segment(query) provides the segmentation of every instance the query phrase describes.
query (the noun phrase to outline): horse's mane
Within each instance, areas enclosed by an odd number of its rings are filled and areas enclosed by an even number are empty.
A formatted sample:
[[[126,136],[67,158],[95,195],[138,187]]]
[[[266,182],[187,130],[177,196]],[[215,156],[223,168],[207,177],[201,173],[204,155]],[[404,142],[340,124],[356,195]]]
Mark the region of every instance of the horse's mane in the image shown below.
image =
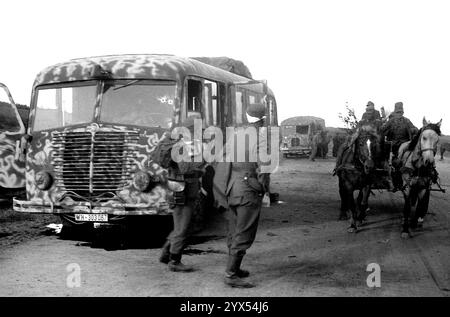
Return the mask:
[[[408,147],[408,151],[413,151],[417,145],[420,139],[420,137],[423,131],[429,129],[434,131],[439,135],[437,136],[441,136],[441,133],[440,126],[437,124],[430,123],[420,129],[414,136],[411,141]]]

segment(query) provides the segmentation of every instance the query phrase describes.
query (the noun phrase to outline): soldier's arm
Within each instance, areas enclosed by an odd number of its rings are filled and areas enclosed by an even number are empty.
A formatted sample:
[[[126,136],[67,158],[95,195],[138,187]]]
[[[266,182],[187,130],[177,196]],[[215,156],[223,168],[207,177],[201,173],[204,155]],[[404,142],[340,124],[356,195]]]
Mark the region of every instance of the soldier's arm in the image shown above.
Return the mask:
[[[409,129],[410,129],[412,135],[413,135],[417,134],[419,130],[418,129],[409,119],[406,119],[407,124]]]
[[[265,171],[267,170],[263,168],[265,167],[269,168],[271,164],[271,161],[266,162],[262,161],[260,156],[259,155],[259,150],[265,151],[269,152],[270,149],[268,148],[270,144],[271,143],[267,142],[267,138],[269,138],[269,134],[266,138],[262,138],[261,135],[258,138],[258,142],[256,146],[253,147],[253,151],[256,151],[257,163],[258,166],[257,171],[257,178],[260,184],[262,185],[264,192],[269,192],[270,177],[270,173],[269,173]]]
[[[388,121],[384,123],[381,128],[381,131],[383,135],[386,135],[387,133],[390,129],[391,125],[391,121]]]

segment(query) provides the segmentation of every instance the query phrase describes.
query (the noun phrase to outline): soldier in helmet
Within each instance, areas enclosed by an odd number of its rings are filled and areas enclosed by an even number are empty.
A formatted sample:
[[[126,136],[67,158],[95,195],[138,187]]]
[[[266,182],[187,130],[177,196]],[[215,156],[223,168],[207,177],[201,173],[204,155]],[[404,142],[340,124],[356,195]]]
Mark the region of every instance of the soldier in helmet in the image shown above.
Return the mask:
[[[228,218],[229,226],[227,244],[229,251],[225,274],[225,278],[224,283],[232,287],[240,287],[244,288],[255,287],[252,283],[246,281],[245,278],[249,276],[249,272],[241,269],[241,264],[247,249],[252,245],[256,235],[263,197],[265,192],[268,192],[270,174],[261,172],[261,163],[252,161],[247,159],[243,162],[238,162],[235,157],[232,163],[226,162],[221,162],[217,164],[214,177],[214,195],[219,205],[228,209]],[[246,110],[249,126],[257,128],[262,126],[266,109],[261,105],[249,105]],[[245,144],[245,157],[251,157],[251,152],[258,157],[258,147],[268,146],[259,140],[254,144]]]
[[[173,189],[173,196],[170,204],[173,211],[173,230],[168,237],[166,242],[163,247],[160,258],[160,262],[168,265],[169,270],[177,272],[192,272],[194,267],[181,263],[182,252],[186,245],[189,230],[195,207],[195,203],[200,191],[200,180],[205,162],[196,162],[192,159],[195,153],[190,153],[191,158],[191,162],[174,162],[171,158],[171,153],[174,144],[174,140],[163,139],[158,146],[165,147],[164,158],[159,161],[167,161],[167,166],[162,166],[168,168],[169,174],[169,181],[176,184]],[[194,117],[188,117],[183,126],[189,129],[193,141],[194,129]]]
[[[395,159],[398,154],[398,150],[401,144],[408,141],[412,140],[413,136],[419,131],[408,118],[404,117],[403,102],[396,102],[394,112],[389,116],[389,120],[383,124],[382,128],[382,132],[384,136],[386,136],[387,140],[392,142],[392,152]]]
[[[373,124],[377,125],[381,124],[381,116],[379,111],[375,109],[375,106],[373,102],[369,101],[366,106],[366,110],[361,119],[358,125],[360,126],[364,124]]]
[[[398,158],[398,150],[402,143],[410,141],[413,137],[418,131],[418,130],[409,119],[403,116],[404,112],[402,102],[396,102],[394,112],[389,116],[389,120],[383,124],[381,128],[382,134],[387,140],[391,142],[392,162],[392,166],[394,167],[394,171],[392,177],[394,187],[394,191],[401,188],[402,184],[402,177],[399,171],[400,166],[401,162]]]

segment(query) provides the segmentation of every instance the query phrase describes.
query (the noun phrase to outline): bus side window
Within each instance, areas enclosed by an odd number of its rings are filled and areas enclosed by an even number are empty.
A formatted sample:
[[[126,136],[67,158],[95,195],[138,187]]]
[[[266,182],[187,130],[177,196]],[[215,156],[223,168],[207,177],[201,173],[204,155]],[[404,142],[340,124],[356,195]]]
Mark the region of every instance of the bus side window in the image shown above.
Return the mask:
[[[240,90],[236,90],[235,95],[235,124],[240,125],[244,123],[243,117],[245,109],[244,110],[244,105],[243,100],[244,92]]]
[[[226,102],[226,87],[223,83],[219,83],[218,92],[218,101],[217,120],[217,125],[221,127],[222,127],[223,123],[227,122],[228,110]]]
[[[203,117],[202,112],[202,84],[200,81],[188,79],[187,96],[187,117],[194,116],[196,116]]]
[[[217,83],[208,81],[205,80],[204,89],[204,96],[205,104],[204,102],[205,107],[204,112],[205,116],[205,120],[206,126],[220,126],[221,122],[220,117],[219,100]]]

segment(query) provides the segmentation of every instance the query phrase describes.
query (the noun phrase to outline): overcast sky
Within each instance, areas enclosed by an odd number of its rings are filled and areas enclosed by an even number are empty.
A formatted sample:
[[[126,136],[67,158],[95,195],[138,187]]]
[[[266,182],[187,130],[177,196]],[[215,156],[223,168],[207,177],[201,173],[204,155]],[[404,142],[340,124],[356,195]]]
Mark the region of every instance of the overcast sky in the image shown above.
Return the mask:
[[[443,132],[450,135],[450,1],[419,1],[356,1],[344,0],[334,1],[316,0],[312,1],[288,0],[268,1],[254,0],[200,1],[136,0],[118,1],[56,1],[44,0],[34,1],[8,0],[1,3],[0,22],[2,37],[0,53],[0,81],[8,85],[17,103],[29,104],[32,84],[35,76],[44,67],[74,58],[98,55],[130,53],[166,53],[184,56],[226,56],[241,60],[247,65],[256,79],[266,79],[277,97],[279,119],[302,115],[315,115],[325,119],[327,126],[342,126],[337,114],[344,111],[346,102],[356,109],[358,116],[362,115],[368,100],[373,101],[378,109],[382,106],[391,111],[396,101],[403,101],[406,115],[419,127],[424,115],[434,122],[443,117]]]

